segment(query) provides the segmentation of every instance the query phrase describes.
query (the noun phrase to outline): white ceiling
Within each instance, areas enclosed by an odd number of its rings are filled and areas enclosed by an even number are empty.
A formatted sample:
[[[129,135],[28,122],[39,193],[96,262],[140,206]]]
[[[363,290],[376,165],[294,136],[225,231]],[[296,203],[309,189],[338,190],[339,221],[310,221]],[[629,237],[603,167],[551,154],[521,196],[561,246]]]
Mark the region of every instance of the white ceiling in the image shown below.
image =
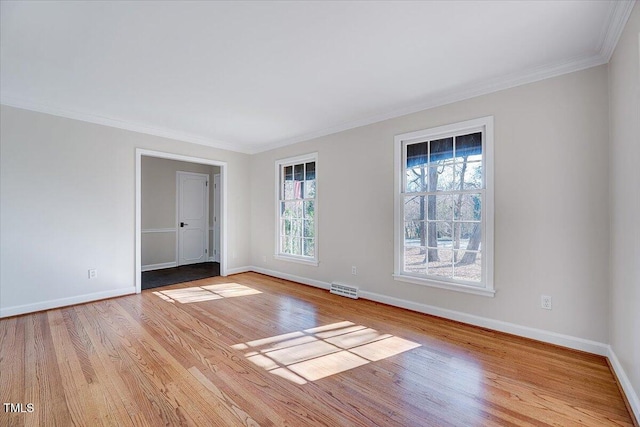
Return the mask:
[[[607,62],[634,3],[627,1],[553,1],[301,2],[1,2],[0,101],[5,104],[243,152],[257,152],[489,92],[585,68]]]

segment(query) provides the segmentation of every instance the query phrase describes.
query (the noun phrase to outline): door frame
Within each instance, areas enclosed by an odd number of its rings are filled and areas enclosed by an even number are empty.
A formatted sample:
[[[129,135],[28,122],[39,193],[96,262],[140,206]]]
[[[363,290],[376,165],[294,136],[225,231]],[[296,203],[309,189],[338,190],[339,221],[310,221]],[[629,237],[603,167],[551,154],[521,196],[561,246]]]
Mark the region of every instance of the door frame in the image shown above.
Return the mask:
[[[144,156],[189,162],[220,167],[221,184],[220,203],[221,207],[220,212],[220,242],[221,240],[220,273],[221,276],[227,276],[227,173],[227,162],[166,152],[136,148],[135,151],[135,219],[135,285],[136,293],[141,293],[141,192],[141,179],[142,157]]]
[[[213,227],[213,242],[211,246],[215,254],[212,254],[212,258],[214,262],[220,262],[220,251],[221,253],[220,245],[216,246],[216,239],[219,238],[220,232],[216,229],[217,217],[221,217],[220,204],[221,189],[217,187],[221,180],[221,173],[217,173],[213,175],[213,188],[214,206],[213,213],[209,214],[214,216]]]
[[[210,257],[209,250],[209,221],[210,217],[209,206],[209,194],[211,189],[208,185],[210,182],[210,175],[206,174],[183,171],[176,171],[176,220],[175,224],[176,230],[176,266],[186,265],[188,264],[181,264],[180,261],[180,222],[180,205],[181,197],[180,177],[186,175],[197,176],[202,178],[206,178],[207,186],[207,190],[205,194],[205,203],[204,203],[206,214],[205,212],[206,219],[203,232],[206,252],[205,250],[205,262],[208,262]]]

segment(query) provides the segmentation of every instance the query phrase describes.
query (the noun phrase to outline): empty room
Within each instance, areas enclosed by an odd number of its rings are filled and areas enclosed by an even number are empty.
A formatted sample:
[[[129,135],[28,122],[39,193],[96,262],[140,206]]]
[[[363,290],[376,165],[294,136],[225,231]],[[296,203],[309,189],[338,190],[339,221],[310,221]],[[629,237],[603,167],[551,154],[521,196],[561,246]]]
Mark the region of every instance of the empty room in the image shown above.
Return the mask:
[[[115,426],[640,426],[640,7],[635,0],[475,1],[0,1],[0,425]]]

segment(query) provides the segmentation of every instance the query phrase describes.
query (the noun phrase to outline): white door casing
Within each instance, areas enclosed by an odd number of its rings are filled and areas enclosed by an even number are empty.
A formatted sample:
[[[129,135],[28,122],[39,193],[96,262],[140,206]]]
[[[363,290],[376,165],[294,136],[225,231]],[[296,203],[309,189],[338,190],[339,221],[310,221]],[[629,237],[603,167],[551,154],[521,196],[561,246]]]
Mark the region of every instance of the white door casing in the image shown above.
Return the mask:
[[[177,255],[178,265],[194,264],[208,261],[208,219],[209,195],[208,186],[209,176],[205,174],[178,171],[176,175],[177,225]]]
[[[220,208],[221,192],[220,180],[221,176],[220,174],[215,174],[213,180],[214,186],[213,190],[214,198],[213,239],[214,239],[213,246],[214,253],[213,254],[213,258],[215,262],[220,262],[221,258],[220,253],[221,248],[220,233],[220,216],[221,212]]]
[[[135,292],[140,294],[141,290],[142,261],[141,248],[142,235],[141,230],[142,218],[141,214],[142,186],[142,160],[145,156],[165,159],[183,161],[207,165],[216,166],[220,168],[220,215],[218,219],[220,224],[220,272],[221,276],[226,277],[228,273],[227,262],[227,250],[228,244],[227,219],[228,211],[227,204],[228,166],[226,162],[199,157],[187,156],[180,154],[137,148],[135,150],[135,279]],[[176,246],[176,261],[177,259],[177,244]]]

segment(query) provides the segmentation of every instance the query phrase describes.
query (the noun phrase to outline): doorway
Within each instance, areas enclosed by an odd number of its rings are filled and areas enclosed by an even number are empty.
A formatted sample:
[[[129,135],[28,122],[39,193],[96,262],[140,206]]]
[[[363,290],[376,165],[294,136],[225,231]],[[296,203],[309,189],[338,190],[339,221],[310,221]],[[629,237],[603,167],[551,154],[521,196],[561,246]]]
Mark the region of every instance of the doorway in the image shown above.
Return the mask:
[[[227,166],[225,162],[141,149],[136,149],[136,222],[135,271],[136,293],[142,290],[142,273],[145,272],[145,283],[149,273],[162,273],[166,276],[171,276],[173,268],[185,270],[189,279],[194,280],[206,270],[218,270],[208,276],[217,275],[226,276],[226,211],[226,176]],[[143,197],[143,173],[145,182],[161,180],[161,177],[150,175],[150,168],[143,165],[149,165],[151,161],[175,163],[186,162],[186,170],[175,170],[171,183],[165,182],[165,187],[175,187],[171,208],[165,199],[164,205],[156,190],[148,190],[148,183]],[[217,185],[218,195],[214,199],[209,176],[219,175]],[[165,220],[149,220],[149,212],[159,212],[158,217]],[[219,241],[219,245],[216,249],[217,259],[213,255],[214,241]],[[167,241],[173,241],[173,250],[167,249]],[[216,218],[217,226],[213,223],[212,212],[217,212]],[[150,261],[154,256],[156,261]],[[165,218],[171,216],[171,220]]]

